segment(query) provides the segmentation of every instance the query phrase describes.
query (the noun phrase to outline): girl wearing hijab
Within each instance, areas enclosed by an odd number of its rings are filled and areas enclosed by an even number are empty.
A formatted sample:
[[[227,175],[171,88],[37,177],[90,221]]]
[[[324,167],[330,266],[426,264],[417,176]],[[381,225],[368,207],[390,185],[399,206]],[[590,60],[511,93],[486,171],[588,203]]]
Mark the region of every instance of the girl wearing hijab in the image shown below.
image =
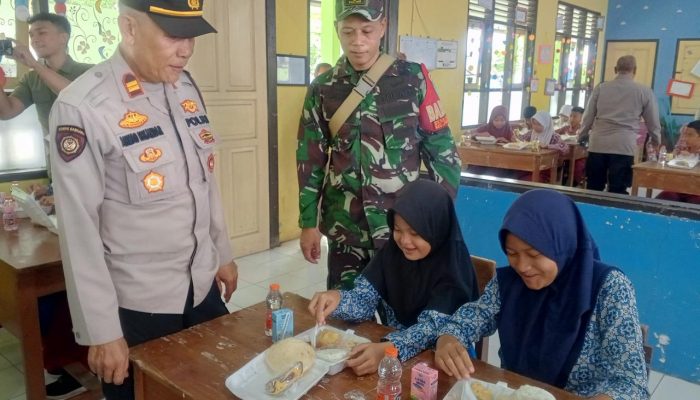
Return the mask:
[[[509,114],[507,107],[501,105],[493,108],[491,112],[489,120],[487,124],[476,129],[476,136],[485,136],[489,135],[495,137],[498,142],[511,142],[514,140],[513,135],[513,130],[508,121]]]
[[[347,364],[359,375],[375,373],[387,347],[393,345],[398,349],[399,359],[403,362],[435,344],[439,328],[459,306],[478,297],[476,278],[468,250],[464,242],[450,195],[440,184],[427,180],[418,180],[406,185],[387,217],[392,234],[388,242],[372,259],[365,270],[355,281],[355,288],[351,290],[334,290],[316,293],[311,300],[309,310],[322,325],[327,316],[356,322],[371,320],[380,306],[385,313],[385,324],[397,329],[384,337],[384,342],[357,345],[351,352]]]
[[[568,155],[569,146],[562,140],[560,135],[555,132],[551,116],[546,111],[538,111],[532,118],[532,130],[522,136],[522,140],[546,149],[556,150],[560,152],[560,161]],[[540,182],[548,182],[550,178],[550,170],[545,170],[540,173]],[[520,172],[517,179],[524,180],[531,180],[533,174],[529,173]]]
[[[488,285],[478,301],[463,305],[441,329],[435,357],[437,365],[451,376],[468,377],[475,370],[463,346],[498,330],[501,344],[499,353],[504,368],[592,399],[649,399],[646,369],[634,290],[630,282],[622,272],[600,261],[598,249],[573,201],[559,192],[539,189],[527,192],[517,199],[506,214],[498,236],[511,267],[497,268],[497,275]]]

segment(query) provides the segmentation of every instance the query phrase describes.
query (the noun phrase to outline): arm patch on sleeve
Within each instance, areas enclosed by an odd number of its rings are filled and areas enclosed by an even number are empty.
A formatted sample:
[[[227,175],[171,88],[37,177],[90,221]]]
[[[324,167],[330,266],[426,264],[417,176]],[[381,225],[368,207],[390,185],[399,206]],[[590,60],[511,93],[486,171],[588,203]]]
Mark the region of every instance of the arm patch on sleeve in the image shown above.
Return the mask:
[[[61,157],[65,162],[69,162],[78,157],[84,150],[87,144],[87,138],[84,129],[80,127],[68,125],[61,125],[56,128],[56,141],[58,152]]]
[[[421,64],[421,69],[425,78],[426,90],[424,98],[419,109],[419,120],[421,129],[429,133],[433,133],[448,126],[448,120],[442,106],[438,95],[429,76],[429,73],[425,65]]]

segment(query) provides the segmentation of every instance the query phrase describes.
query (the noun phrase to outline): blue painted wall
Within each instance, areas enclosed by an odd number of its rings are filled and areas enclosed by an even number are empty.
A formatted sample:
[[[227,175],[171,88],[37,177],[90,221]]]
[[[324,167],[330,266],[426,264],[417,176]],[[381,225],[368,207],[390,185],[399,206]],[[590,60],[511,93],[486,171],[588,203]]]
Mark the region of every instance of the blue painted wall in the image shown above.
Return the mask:
[[[577,203],[600,250],[603,261],[619,267],[630,279],[635,287],[641,321],[650,327],[649,343],[657,347],[660,341],[658,335],[667,335],[670,341],[669,345],[655,348],[652,369],[700,384],[700,221],[660,215],[583,203]],[[499,246],[497,236],[504,214],[519,194],[515,193],[462,185],[458,194],[456,206],[464,237],[472,254],[497,260],[499,266],[507,265],[506,259]]]
[[[654,0],[609,0],[608,13],[606,20],[606,40],[616,40],[659,39],[654,85],[654,91],[657,96],[661,110],[667,109],[669,104],[669,98],[666,94],[666,89],[668,82],[673,76],[673,69],[676,57],[676,51],[677,39],[700,38],[700,3],[696,0],[672,0],[668,1]],[[673,117],[680,125],[692,121],[692,116],[682,116],[678,115]]]

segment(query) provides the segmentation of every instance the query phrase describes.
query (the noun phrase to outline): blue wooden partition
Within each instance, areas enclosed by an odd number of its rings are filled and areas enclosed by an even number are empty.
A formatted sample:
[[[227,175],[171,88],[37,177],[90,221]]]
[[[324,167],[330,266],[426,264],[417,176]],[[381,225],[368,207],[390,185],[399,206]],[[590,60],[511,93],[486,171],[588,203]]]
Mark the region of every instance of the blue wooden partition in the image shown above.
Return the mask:
[[[654,347],[653,369],[696,383],[700,382],[700,207],[674,205],[656,200],[638,200],[625,196],[592,193],[587,191],[561,189],[571,195],[579,206],[588,226],[600,249],[603,261],[619,267],[631,280],[636,290],[641,322],[650,326],[649,341]],[[508,265],[498,243],[497,235],[504,214],[520,193],[531,187],[463,177],[456,201],[457,212],[466,242],[472,254],[497,260],[499,266]]]

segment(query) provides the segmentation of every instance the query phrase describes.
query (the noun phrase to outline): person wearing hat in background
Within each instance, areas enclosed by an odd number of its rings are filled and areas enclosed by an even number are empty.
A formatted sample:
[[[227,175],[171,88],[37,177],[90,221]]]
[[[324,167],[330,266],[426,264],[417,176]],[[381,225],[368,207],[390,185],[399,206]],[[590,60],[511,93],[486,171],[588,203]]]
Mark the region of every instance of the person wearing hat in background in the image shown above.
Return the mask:
[[[461,163],[444,112],[425,66],[381,55],[380,43],[387,26],[383,0],[336,0],[336,30],[344,53],[331,71],[319,76],[309,87],[303,107],[298,137],[297,166],[300,194],[300,245],[306,261],[317,263],[320,256],[321,232],[328,237],[328,289],[352,289],[356,276],[361,272],[375,253],[388,240],[390,232],[386,219],[386,211],[393,206],[398,191],[406,184],[419,178],[421,162],[425,164],[430,178],[442,184],[454,198],[458,187]],[[333,132],[333,117],[347,99],[353,97],[352,92],[361,93],[356,106],[348,107],[347,118],[335,118],[340,128]],[[383,72],[375,81],[368,77],[384,65]]]
[[[213,173],[215,136],[209,122],[203,100],[193,80],[184,69],[193,53],[195,37],[216,31],[202,16],[203,1],[169,0],[120,0],[118,23],[122,39],[114,55],[85,74],[59,95],[50,115],[51,149],[63,265],[76,342],[89,347],[88,360],[90,368],[103,382],[102,389],[107,400],[134,398],[133,383],[129,369],[129,347],[223,315],[228,312],[221,297],[228,301],[237,284],[237,267],[234,263],[219,193]]]

